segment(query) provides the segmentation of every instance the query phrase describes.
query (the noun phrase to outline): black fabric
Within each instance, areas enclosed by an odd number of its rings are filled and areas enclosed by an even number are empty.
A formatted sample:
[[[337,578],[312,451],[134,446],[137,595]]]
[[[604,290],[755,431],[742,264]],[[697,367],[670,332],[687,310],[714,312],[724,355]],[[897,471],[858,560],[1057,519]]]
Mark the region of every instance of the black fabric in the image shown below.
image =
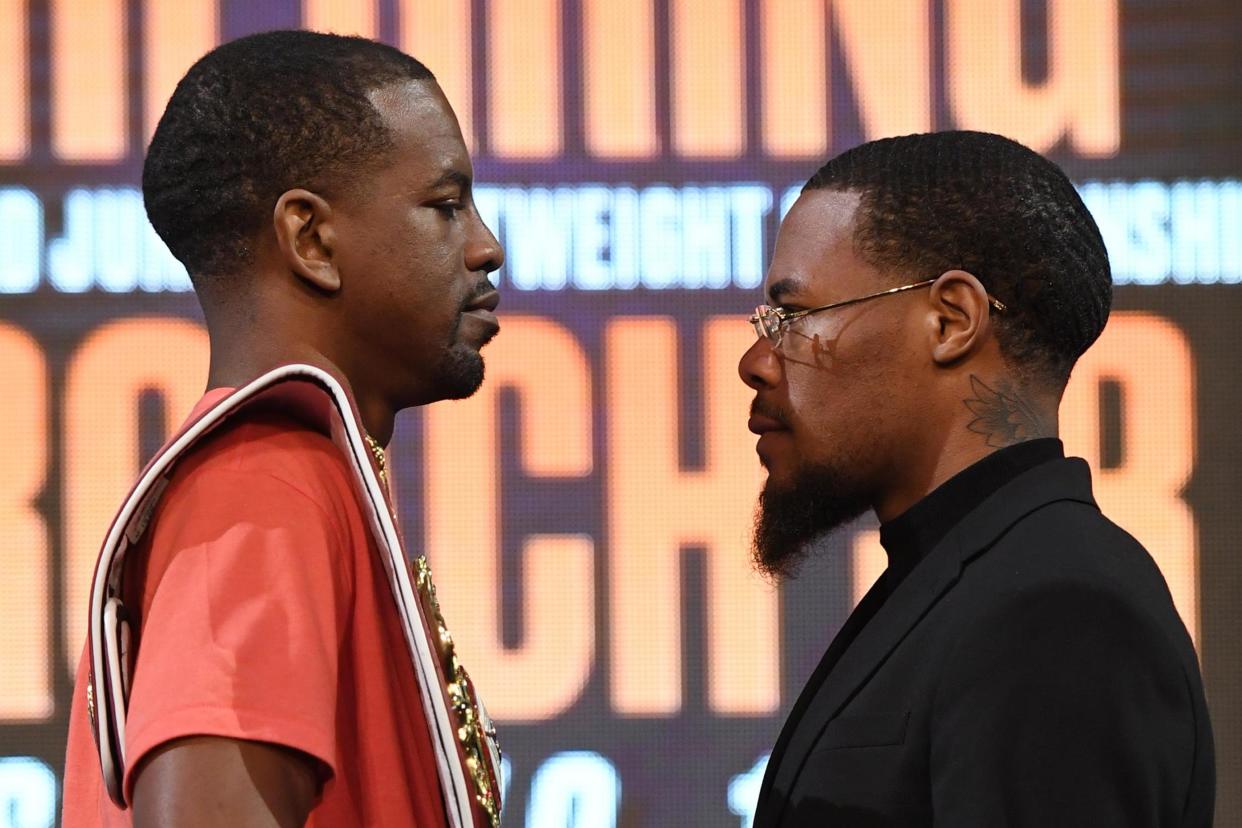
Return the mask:
[[[1054,438],[1043,438],[1019,443],[996,451],[958,473],[897,517],[880,526],[880,541],[888,556],[888,588],[893,589],[946,534],[990,495],[1022,473],[1040,464],[1065,457],[1061,440]]]
[[[875,586],[873,598],[865,606],[861,604],[851,615],[852,623],[842,629],[835,641],[839,656],[900,583],[946,534],[991,494],[1025,471],[1045,462],[1064,457],[1062,442],[1055,438],[1042,438],[1016,444],[994,452],[951,478],[899,516],[880,526],[880,541],[888,560],[888,566]]]
[[[950,527],[913,514],[909,535],[888,533],[890,542],[940,535],[902,578],[881,578],[844,625],[795,705],[768,764],[754,824],[758,828],[809,826],[1204,826],[1212,824],[1215,778],[1212,736],[1195,652],[1155,563],[1136,541],[1101,515],[1092,498],[1089,470],[1083,460],[1055,458],[1025,466]],[[959,495],[974,491],[970,476]]]

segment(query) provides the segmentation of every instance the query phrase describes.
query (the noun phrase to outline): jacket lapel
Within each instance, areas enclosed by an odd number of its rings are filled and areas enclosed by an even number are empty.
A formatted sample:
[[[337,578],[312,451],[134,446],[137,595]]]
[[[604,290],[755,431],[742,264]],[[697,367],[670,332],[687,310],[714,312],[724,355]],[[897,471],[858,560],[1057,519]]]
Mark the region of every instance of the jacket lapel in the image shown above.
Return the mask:
[[[1093,505],[1089,468],[1083,460],[1072,458],[1041,464],[997,490],[959,524],[907,576],[847,648],[829,663],[832,647],[816,672],[798,702],[808,699],[800,720],[789,719],[777,747],[773,753],[760,797],[761,810],[773,819],[756,820],[756,826],[776,825],[808,755],[825,727],[871,678],[901,641],[956,583],[966,562],[983,553],[1012,525],[1031,512],[1058,500],[1075,500]],[[764,803],[773,789],[778,792],[779,801]]]
[[[856,634],[856,629],[870,613],[869,605],[883,600],[886,576],[882,574],[859,602],[839,630],[802,690],[783,726],[777,741],[771,753],[768,767],[763,779],[757,801],[762,804],[768,797],[778,768],[791,740],[798,734],[800,722],[810,704],[814,701],[816,692]],[[758,828],[762,823],[757,821],[754,828]]]

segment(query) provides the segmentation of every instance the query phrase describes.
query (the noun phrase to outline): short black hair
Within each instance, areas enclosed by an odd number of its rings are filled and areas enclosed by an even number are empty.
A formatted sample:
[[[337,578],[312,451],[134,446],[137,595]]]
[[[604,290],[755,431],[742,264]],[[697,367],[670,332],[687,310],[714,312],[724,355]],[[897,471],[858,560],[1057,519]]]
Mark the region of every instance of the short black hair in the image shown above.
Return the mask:
[[[854,243],[861,256],[876,267],[909,278],[930,278],[955,268],[972,273],[1007,309],[996,318],[996,333],[1004,358],[1021,377],[1065,384],[1074,363],[1104,329],[1112,302],[1112,279],[1105,246],[1097,225],[1068,178],[1057,165],[1015,141],[989,133],[954,131],[881,139],[853,148],[826,163],[806,182],[805,190],[827,189],[857,191],[861,196]]]
[[[178,84],[158,124],[147,153],[143,171],[143,199],[153,227],[201,288],[200,278],[238,270],[253,260],[252,240],[269,217],[277,199],[286,190],[301,186],[325,194],[348,186],[361,167],[380,159],[392,148],[392,138],[367,94],[394,82],[435,79],[422,63],[394,48],[368,39],[302,31],[274,31],[248,36],[217,47],[196,62]]]

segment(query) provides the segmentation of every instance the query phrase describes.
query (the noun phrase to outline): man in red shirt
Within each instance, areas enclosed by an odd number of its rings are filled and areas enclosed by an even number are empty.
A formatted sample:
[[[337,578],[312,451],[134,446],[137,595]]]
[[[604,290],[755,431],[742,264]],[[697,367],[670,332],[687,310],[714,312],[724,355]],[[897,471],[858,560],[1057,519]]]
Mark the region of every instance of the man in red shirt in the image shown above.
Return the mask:
[[[65,771],[64,825],[448,825],[432,739],[376,543],[345,458],[329,436],[285,412],[258,409],[235,416],[198,443],[175,468],[147,530],[126,558],[125,591],[137,648],[125,730],[124,794],[129,810],[113,805],[103,785],[87,712],[88,653],[78,670]],[[390,440],[397,410],[473,393],[484,377],[480,348],[496,334],[496,293],[486,278],[503,261],[503,251],[471,202],[472,166],[453,112],[428,69],[398,50],[363,39],[301,32],[271,32],[225,44],[198,61],[178,86],[152,140],[143,172],[144,201],[155,229],[190,271],[212,342],[208,390],[190,419],[211,408],[231,391],[283,364],[304,363],[324,370],[349,389],[369,443],[378,448]]]

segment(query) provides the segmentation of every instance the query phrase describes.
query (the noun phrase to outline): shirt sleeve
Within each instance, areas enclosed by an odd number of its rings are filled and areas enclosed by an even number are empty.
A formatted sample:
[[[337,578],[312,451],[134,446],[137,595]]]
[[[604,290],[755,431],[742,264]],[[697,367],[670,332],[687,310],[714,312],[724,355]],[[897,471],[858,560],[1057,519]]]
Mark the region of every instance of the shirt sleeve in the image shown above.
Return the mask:
[[[353,595],[344,532],[321,505],[287,482],[261,473],[202,469],[184,490],[162,504],[151,543],[152,560],[164,564],[142,621],[126,727],[126,796],[132,794],[133,772],[147,753],[164,742],[191,735],[208,735],[273,743],[309,753],[335,774],[338,763],[335,729],[339,651]]]
[[[943,668],[945,678],[937,691],[931,746],[932,790],[935,824],[965,826],[1127,825],[1152,826],[1180,824],[1193,765],[1195,729],[1189,687],[1178,653],[1152,618],[1108,589],[1076,586],[1041,587],[1009,596],[963,636]]]

